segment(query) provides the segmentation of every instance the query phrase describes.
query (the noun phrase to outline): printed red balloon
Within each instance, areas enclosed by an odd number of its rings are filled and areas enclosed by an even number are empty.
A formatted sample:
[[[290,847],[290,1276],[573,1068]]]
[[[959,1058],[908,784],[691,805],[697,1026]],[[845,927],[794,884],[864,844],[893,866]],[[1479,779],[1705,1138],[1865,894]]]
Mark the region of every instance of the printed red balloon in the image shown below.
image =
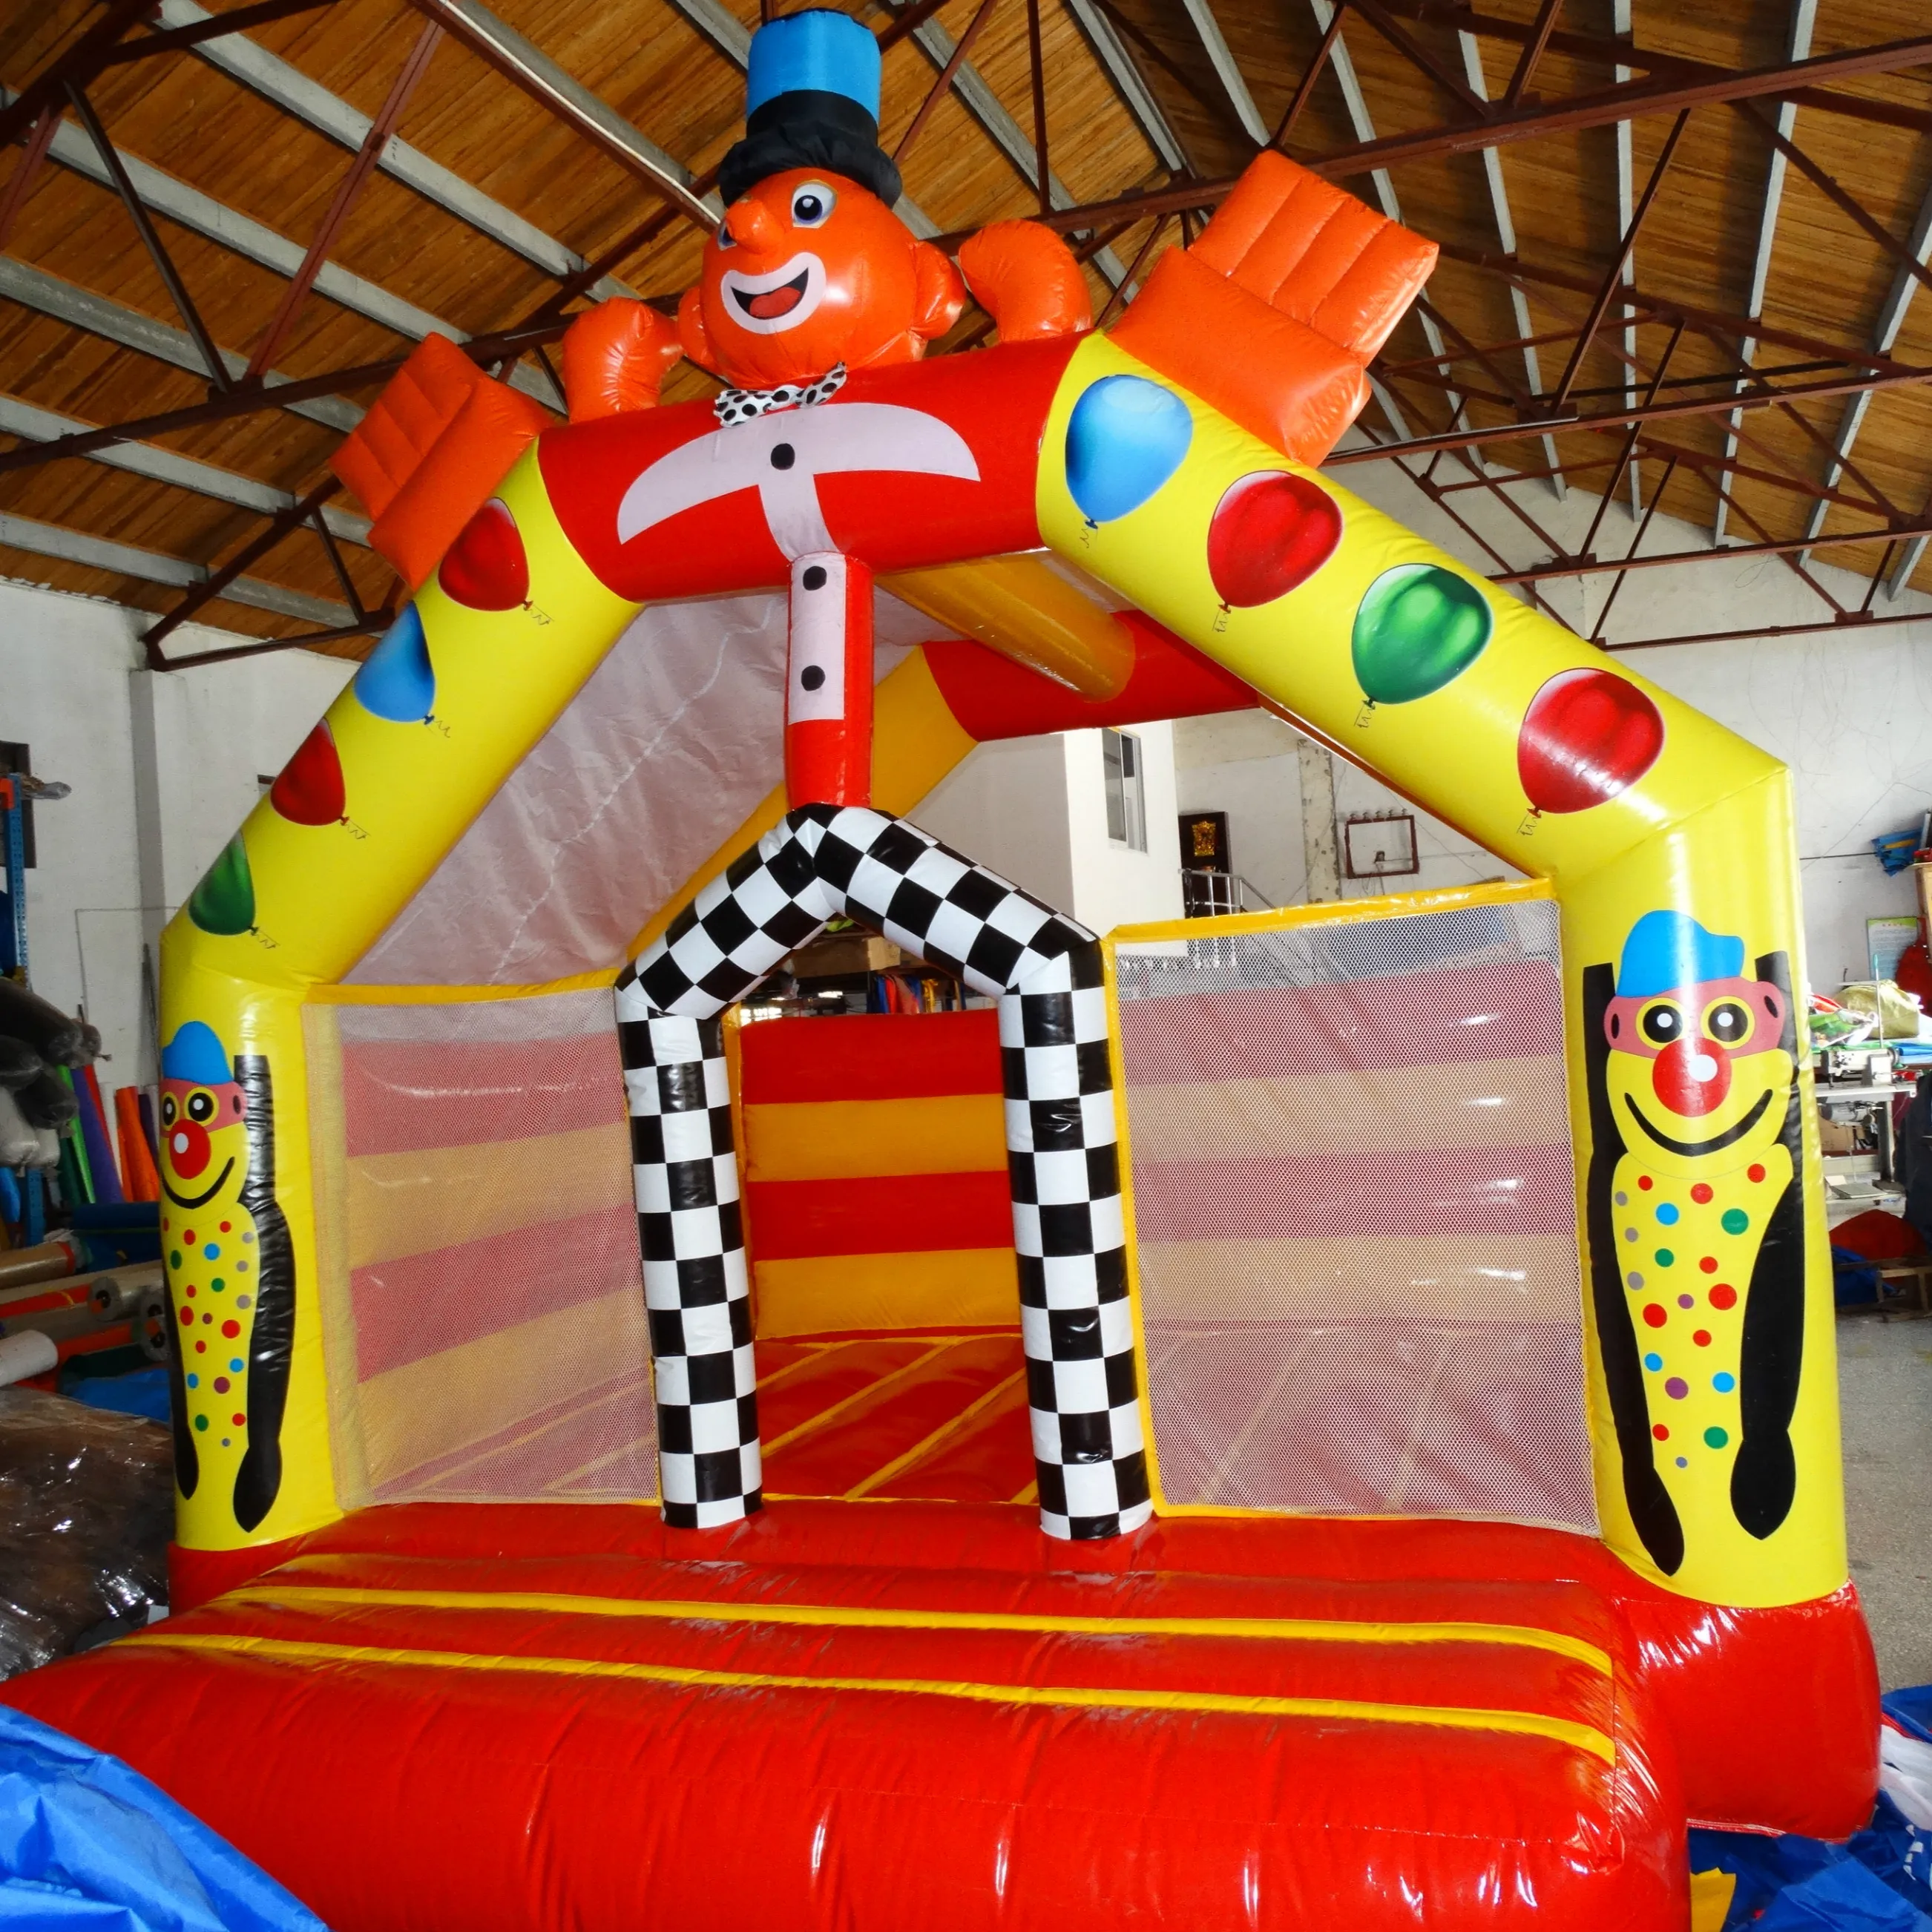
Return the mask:
[[[1240,477],[1223,493],[1210,521],[1207,552],[1211,578],[1226,607],[1251,608],[1272,602],[1306,580],[1330,558],[1340,542],[1343,521],[1335,501],[1313,482],[1287,472],[1261,472]]]
[[[1654,704],[1634,684],[1608,670],[1579,668],[1558,674],[1540,687],[1528,708],[1518,738],[1519,774],[1524,790],[1537,812],[1570,813],[1594,807],[1618,795],[1648,771],[1661,752],[1664,726]]]
[[[271,788],[269,797],[272,808],[287,820],[307,826],[338,824],[346,815],[345,784],[340,758],[326,719],[304,740]]]
[[[470,608],[490,610],[506,610],[528,602],[530,582],[528,562],[520,535],[509,508],[500,500],[492,499],[470,520],[442,560],[439,572],[440,586],[452,598]]]

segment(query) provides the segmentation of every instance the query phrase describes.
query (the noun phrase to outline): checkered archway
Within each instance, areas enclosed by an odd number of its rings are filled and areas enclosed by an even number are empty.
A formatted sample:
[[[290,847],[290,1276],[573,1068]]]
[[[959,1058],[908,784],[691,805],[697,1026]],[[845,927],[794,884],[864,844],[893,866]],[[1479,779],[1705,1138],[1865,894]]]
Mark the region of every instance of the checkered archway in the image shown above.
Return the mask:
[[[663,1508],[669,1523],[698,1528],[734,1521],[760,1507],[761,1467],[747,1277],[721,1015],[837,915],[854,917],[998,1000],[1022,1334],[1043,1529],[1060,1538],[1100,1538],[1136,1528],[1151,1515],[1127,1280],[1100,946],[1092,933],[904,821],[868,808],[799,807],[692,901],[619,978],[616,991],[656,1382]]]

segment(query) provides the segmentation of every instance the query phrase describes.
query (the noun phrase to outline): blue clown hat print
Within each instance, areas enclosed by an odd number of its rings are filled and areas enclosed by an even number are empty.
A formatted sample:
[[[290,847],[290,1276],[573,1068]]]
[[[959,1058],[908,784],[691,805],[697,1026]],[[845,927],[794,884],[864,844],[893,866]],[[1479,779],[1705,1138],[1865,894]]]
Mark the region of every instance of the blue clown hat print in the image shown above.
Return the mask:
[[[720,168],[719,187],[728,206],[773,174],[800,168],[820,169],[857,181],[890,207],[902,191],[898,170],[878,144],[882,60],[875,36],[848,14],[829,8],[808,8],[766,22],[753,34],[748,57],[746,136],[728,151]]]
[[[1624,946],[1616,988],[1618,997],[1647,998],[1702,982],[1742,976],[1746,950],[1742,938],[1713,934],[1689,915],[1676,910],[1655,910],[1642,916],[1632,928]]]

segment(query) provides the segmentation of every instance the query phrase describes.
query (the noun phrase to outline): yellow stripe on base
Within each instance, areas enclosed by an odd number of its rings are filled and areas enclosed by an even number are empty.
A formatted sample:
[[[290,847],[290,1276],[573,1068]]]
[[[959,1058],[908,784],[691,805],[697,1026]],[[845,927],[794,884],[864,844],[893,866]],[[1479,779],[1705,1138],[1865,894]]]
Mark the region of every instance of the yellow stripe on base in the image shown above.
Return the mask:
[[[256,1582],[228,1592],[218,1600],[224,1605],[254,1603],[298,1607],[309,1604],[434,1609],[526,1611],[534,1613],[820,1627],[1000,1632],[1050,1635],[1150,1636],[1370,1644],[1481,1643],[1545,1651],[1584,1664],[1605,1676],[1614,1675],[1610,1654],[1582,1639],[1535,1627],[1464,1622],[1390,1622],[1335,1619],[1136,1616],[1083,1617],[1041,1613],[896,1610],[868,1606],[622,1598],[566,1593],[416,1591],[344,1586]],[[278,1574],[326,1567],[338,1558],[297,1557]]]
[[[175,1649],[302,1662],[384,1665],[644,1682],[694,1688],[776,1689],[926,1696],[988,1704],[1106,1711],[1168,1711],[1270,1718],[1300,1718],[1421,1726],[1544,1737],[1616,1765],[1616,1751],[1610,1737],[1592,1726],[1532,1712],[1185,1691],[1117,1690],[907,1678],[809,1676],[718,1671],[682,1666],[569,1658],[476,1654],[298,1642],[266,1638],[162,1631],[130,1636],[106,1650],[124,1657],[136,1650]]]
[[[885,1100],[748,1103],[745,1106],[746,1176],[752,1182],[879,1178],[1006,1170],[1004,1100],[998,1093]]]
[[[995,1248],[812,1257],[773,1261],[753,1257],[760,1340],[812,1334],[939,1328],[1018,1328],[1019,1303],[1015,1253],[1010,1245]]]

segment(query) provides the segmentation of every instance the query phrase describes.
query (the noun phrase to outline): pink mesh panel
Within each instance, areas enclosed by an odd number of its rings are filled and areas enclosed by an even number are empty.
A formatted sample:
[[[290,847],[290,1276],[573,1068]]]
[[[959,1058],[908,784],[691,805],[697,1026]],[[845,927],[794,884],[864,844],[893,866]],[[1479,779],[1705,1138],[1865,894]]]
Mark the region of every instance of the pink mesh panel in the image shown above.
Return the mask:
[[[344,1224],[351,1346],[332,1355],[332,1376],[353,1373],[353,1402],[336,1402],[337,1427],[352,1426],[370,1501],[626,1499],[656,1495],[655,1436],[623,1084],[609,994],[601,989],[526,1000],[338,1008]]]
[[[1549,902],[1528,900],[1312,926],[1259,915],[1236,936],[1119,946],[1115,955],[1149,1391],[1162,1491],[1168,1502],[1289,1511],[1455,1515],[1596,1528],[1584,1394],[1574,1170],[1566,1100],[1556,910]]]

